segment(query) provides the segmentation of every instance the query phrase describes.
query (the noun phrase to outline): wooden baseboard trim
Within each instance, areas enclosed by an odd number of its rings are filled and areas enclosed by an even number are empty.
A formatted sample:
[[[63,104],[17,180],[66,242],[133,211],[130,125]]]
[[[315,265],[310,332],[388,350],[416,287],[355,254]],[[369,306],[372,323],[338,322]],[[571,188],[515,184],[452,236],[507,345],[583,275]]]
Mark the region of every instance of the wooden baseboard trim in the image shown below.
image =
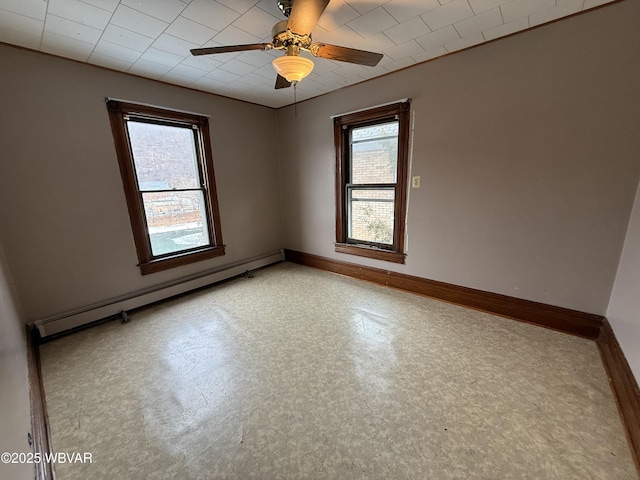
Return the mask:
[[[578,311],[470,288],[389,271],[355,264],[297,251],[285,249],[285,259],[291,262],[313,267],[375,283],[423,295],[494,314],[595,340],[599,336],[604,317]]]
[[[40,336],[38,330],[35,326],[27,326],[27,351],[28,373],[30,393],[30,401],[32,430],[33,452],[43,459],[52,455],[50,431],[40,364],[40,356],[39,352]],[[42,461],[35,464],[36,480],[56,480],[55,471],[53,462],[48,462]]]
[[[609,322],[605,319],[599,336],[596,341],[615,396],[623,423],[627,433],[629,446],[639,473],[640,473],[640,389],[617,340]]]

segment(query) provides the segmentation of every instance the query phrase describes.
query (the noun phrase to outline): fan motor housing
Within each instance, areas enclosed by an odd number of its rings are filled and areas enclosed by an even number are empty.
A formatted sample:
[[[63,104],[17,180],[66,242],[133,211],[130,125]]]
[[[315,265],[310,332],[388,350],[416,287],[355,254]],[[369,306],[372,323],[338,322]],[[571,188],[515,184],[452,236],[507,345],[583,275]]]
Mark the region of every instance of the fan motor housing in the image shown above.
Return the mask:
[[[283,34],[286,34],[287,30],[288,20],[284,20],[275,24],[272,29],[272,36],[274,39],[283,37]]]
[[[312,41],[311,35],[299,35],[287,29],[288,21],[284,20],[275,24],[272,29],[273,43],[274,47],[286,47],[290,45],[295,45],[302,48],[308,49]]]

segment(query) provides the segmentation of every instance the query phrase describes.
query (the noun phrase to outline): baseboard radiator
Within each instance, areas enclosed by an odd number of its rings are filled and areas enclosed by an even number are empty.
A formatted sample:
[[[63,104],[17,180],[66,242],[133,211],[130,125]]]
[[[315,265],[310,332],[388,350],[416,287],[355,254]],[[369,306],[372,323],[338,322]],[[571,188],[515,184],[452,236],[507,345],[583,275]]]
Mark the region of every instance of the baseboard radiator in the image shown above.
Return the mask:
[[[280,250],[232,263],[145,289],[133,292],[57,315],[37,320],[32,325],[38,329],[41,338],[43,338],[77,328],[116,315],[121,312],[137,308],[209,285],[238,276],[246,272],[280,262],[284,260],[284,250]]]

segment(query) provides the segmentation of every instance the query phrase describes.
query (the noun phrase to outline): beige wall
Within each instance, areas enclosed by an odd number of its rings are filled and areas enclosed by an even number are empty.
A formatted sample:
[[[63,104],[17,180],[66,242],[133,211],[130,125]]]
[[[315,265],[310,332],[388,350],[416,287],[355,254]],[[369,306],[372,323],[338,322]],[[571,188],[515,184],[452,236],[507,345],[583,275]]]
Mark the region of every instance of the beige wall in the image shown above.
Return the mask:
[[[640,384],[640,188],[636,197],[620,263],[607,313],[608,318],[632,370]]]
[[[0,433],[0,452],[18,453],[31,451],[27,439],[27,433],[31,431],[27,361],[25,332],[14,297],[9,275],[6,266],[2,248],[0,244]],[[27,464],[0,464],[0,478],[20,480],[34,479],[34,466]]]
[[[0,91],[4,92],[0,129],[2,133],[2,159],[0,166],[0,236],[25,314],[25,321],[32,321],[150,287],[223,265],[271,252],[282,246],[280,206],[274,111],[270,109],[110,71],[60,58],[0,45]],[[111,97],[201,113],[209,115],[223,236],[228,254],[219,258],[146,276],[140,274],[104,98]]]
[[[607,308],[640,171],[640,65],[637,46],[640,42],[640,2],[629,0],[440,59],[298,104],[296,118],[292,106],[278,111],[278,127],[283,133],[281,163],[286,247],[315,254],[603,315]],[[408,255],[404,266],[335,253],[334,151],[330,116],[406,97],[411,97],[415,126],[411,174],[422,176],[422,187],[411,190],[408,214]]]

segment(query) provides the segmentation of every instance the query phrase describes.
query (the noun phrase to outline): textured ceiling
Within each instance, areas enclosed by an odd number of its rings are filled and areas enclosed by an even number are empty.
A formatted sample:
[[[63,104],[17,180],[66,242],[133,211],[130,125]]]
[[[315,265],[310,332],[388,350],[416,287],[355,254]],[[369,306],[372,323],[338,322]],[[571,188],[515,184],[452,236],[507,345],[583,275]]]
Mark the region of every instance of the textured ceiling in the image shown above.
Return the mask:
[[[273,107],[288,105],[294,102],[293,88],[274,90],[275,74],[270,62],[283,52],[272,50],[222,54],[194,57],[188,52],[191,48],[271,41],[271,26],[285,18],[278,8],[275,0],[0,0],[0,41],[120,71]],[[332,0],[313,31],[313,40],[384,53],[384,57],[377,67],[367,67],[323,59],[314,59],[315,67],[310,76],[300,82],[297,88],[297,101],[312,97],[452,52],[520,31],[613,1],[607,0]]]

